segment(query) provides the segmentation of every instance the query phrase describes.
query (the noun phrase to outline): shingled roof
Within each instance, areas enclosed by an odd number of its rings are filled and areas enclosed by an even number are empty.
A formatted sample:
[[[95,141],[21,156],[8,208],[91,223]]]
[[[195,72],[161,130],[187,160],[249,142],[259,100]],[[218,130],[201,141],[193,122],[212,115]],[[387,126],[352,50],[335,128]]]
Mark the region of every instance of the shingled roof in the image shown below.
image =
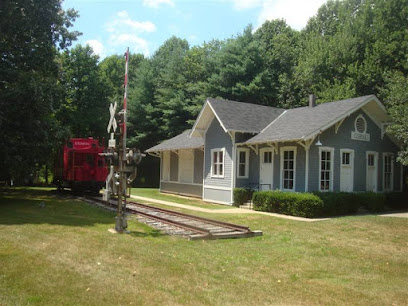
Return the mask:
[[[331,126],[341,119],[365,104],[369,101],[378,99],[373,95],[369,95],[360,97],[332,102],[320,104],[314,107],[302,107],[288,110],[275,120],[260,133],[246,141],[247,144],[252,144],[269,142],[295,140],[306,140],[315,136],[315,134]]]
[[[248,103],[234,101],[221,99],[208,98],[207,100],[224,129],[228,131],[244,132],[253,133],[258,133],[285,111],[284,109]]]
[[[203,138],[199,137],[189,137],[191,130],[189,129],[190,130],[186,130],[182,133],[170,139],[166,140],[159,144],[145,151],[148,152],[146,153],[163,151],[170,150],[187,149],[200,148],[204,146],[204,142]]]

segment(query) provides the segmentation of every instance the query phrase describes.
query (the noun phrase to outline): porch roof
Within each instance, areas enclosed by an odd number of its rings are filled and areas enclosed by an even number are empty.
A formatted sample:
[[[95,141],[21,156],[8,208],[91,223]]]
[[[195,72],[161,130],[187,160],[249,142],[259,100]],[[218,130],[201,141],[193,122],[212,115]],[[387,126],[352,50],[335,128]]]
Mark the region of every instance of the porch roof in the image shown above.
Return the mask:
[[[189,129],[174,137],[170,139],[166,140],[161,143],[146,150],[147,153],[165,151],[169,150],[188,149],[201,148],[204,146],[204,142],[203,138],[199,137],[189,137],[191,130]]]

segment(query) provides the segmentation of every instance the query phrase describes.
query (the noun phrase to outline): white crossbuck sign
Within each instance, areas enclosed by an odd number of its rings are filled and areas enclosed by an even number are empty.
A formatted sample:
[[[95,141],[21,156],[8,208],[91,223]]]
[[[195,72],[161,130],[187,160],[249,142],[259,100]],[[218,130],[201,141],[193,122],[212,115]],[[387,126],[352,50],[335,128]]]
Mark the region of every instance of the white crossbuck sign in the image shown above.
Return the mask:
[[[117,123],[115,117],[116,110],[117,106],[117,102],[115,102],[113,106],[111,102],[109,109],[110,113],[110,119],[109,123],[107,127],[107,132],[109,133],[111,129],[112,128],[113,128],[113,132],[115,132],[117,128]]]

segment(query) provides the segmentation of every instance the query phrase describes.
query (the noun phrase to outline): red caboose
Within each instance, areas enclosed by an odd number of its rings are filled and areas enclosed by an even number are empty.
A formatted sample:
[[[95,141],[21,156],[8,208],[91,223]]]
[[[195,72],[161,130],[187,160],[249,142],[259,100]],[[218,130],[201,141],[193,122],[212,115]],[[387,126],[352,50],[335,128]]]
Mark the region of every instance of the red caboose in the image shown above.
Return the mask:
[[[98,140],[90,137],[89,139],[74,138],[67,141],[63,148],[63,154],[59,159],[55,168],[54,183],[60,188],[70,188],[74,190],[85,190],[98,191],[104,186],[108,171],[104,157],[99,156],[98,154],[104,152],[105,146],[100,146]]]

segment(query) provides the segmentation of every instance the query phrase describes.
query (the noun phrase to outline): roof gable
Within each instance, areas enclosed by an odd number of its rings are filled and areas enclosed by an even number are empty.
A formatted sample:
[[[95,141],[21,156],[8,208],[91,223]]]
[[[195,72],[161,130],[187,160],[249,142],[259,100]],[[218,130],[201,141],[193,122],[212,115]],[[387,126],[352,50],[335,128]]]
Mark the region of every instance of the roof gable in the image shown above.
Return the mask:
[[[226,133],[227,132],[232,131],[237,132],[254,133],[258,133],[285,111],[286,110],[267,106],[221,99],[208,98],[201,111],[196,121],[192,130],[192,136],[197,136],[203,133],[208,127],[214,117],[215,116]]]

